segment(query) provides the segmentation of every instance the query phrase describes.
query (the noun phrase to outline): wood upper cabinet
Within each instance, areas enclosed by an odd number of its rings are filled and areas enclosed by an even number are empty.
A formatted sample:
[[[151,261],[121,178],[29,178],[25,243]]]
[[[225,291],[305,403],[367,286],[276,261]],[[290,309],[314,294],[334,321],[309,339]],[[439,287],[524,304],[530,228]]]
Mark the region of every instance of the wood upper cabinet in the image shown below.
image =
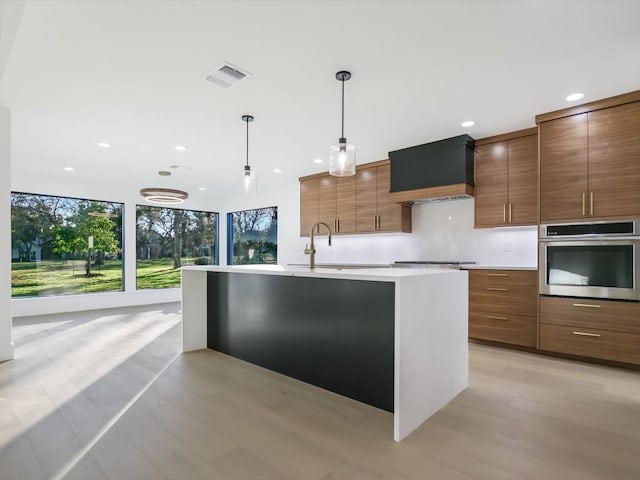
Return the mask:
[[[323,222],[330,226],[332,232],[335,232],[337,213],[337,177],[327,175],[320,178],[319,183],[318,208],[318,221]]]
[[[389,195],[390,183],[390,166],[388,162],[381,165],[359,169],[356,173],[356,232],[360,233],[375,232],[411,232],[411,207],[391,200]]]
[[[640,215],[640,102],[636,97],[640,96],[635,92],[630,95],[636,100],[630,103],[595,105],[594,110],[547,119],[548,113],[539,122],[540,148],[540,221],[599,219]],[[581,109],[588,110],[589,104]]]
[[[306,236],[310,235],[310,230],[313,224],[319,220],[319,202],[320,178],[300,179],[300,236]]]
[[[356,232],[366,233],[376,230],[377,218],[377,173],[376,167],[359,169],[356,172]]]
[[[537,225],[538,192],[537,171],[537,129],[530,129],[480,140],[476,144],[475,187],[475,227],[492,227],[510,225]]]
[[[632,216],[640,216],[640,101],[621,106],[590,112],[588,122],[589,132],[588,143],[590,214],[595,217]]]
[[[580,218],[586,214],[586,207],[588,184],[587,174],[588,170],[587,151],[588,114],[584,113],[547,122],[541,123],[539,127],[540,143],[540,212],[542,221]]]
[[[337,194],[336,217],[336,227],[335,229],[338,234],[350,234],[356,232],[356,176],[348,177],[337,177]]]
[[[394,202],[389,199],[390,177],[390,169],[388,160],[358,167],[355,177],[334,177],[327,174],[321,174],[300,178],[300,186],[301,236],[308,236],[312,225],[319,221],[327,223],[335,234],[373,233],[378,232],[411,232],[411,207]]]
[[[411,233],[411,206],[392,201],[390,194],[390,164],[388,164],[376,167],[376,192],[377,206],[378,224],[377,231],[384,232],[400,232]]]
[[[509,140],[508,148],[509,166],[509,175],[508,198],[509,202],[508,213],[509,225],[536,225],[538,221],[538,138],[537,134]]]
[[[508,169],[507,142],[496,142],[476,147],[475,182],[475,227],[486,227],[501,226],[506,224],[506,206],[508,202]]]

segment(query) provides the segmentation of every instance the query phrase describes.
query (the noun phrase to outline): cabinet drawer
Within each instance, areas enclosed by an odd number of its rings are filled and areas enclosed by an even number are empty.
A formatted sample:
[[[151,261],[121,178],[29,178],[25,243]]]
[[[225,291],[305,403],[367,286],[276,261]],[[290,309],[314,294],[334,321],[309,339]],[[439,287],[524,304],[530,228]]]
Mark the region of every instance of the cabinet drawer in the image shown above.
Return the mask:
[[[510,285],[490,286],[484,286],[480,287],[476,285],[470,287],[469,296],[469,307],[470,311],[490,312],[497,312],[522,315],[537,315],[538,294],[535,287],[527,286],[514,286]]]
[[[610,330],[640,334],[640,303],[585,299],[541,296],[540,301],[540,319],[541,323]]]
[[[470,286],[483,287],[497,285],[523,285],[537,287],[537,271],[525,270],[475,270],[471,269],[469,273]]]
[[[553,352],[557,352],[635,364],[640,364],[640,335],[634,334],[574,326],[540,324],[540,349]]]
[[[531,347],[535,347],[537,342],[537,316],[509,315],[498,313],[491,313],[471,311],[469,315],[469,337],[479,339]]]

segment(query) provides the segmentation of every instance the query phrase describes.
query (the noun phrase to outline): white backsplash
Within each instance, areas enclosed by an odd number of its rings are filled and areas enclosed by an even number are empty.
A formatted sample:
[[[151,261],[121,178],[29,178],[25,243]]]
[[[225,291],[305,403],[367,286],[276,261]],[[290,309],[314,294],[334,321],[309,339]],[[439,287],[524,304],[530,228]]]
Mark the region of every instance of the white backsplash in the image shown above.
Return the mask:
[[[486,265],[525,266],[531,267],[537,265],[537,227],[518,227],[483,229],[474,229],[474,199],[459,200],[413,206],[412,210],[413,234],[387,234],[334,237],[333,246],[328,248],[325,235],[316,239],[317,263],[389,263],[399,260],[439,260],[472,261]],[[279,263],[305,263],[309,259],[301,252],[309,239],[299,239],[292,253],[281,250]]]

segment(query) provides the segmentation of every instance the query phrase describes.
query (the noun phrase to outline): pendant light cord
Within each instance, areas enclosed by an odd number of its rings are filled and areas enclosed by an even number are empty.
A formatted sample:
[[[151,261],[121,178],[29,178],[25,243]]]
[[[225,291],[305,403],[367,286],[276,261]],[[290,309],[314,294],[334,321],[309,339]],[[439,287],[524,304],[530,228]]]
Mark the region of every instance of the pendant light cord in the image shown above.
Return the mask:
[[[344,82],[345,84],[344,75],[341,82],[342,84],[342,121],[341,138],[344,138]]]
[[[247,118],[246,123],[246,165],[249,166],[249,160],[248,162],[249,154],[249,121]]]

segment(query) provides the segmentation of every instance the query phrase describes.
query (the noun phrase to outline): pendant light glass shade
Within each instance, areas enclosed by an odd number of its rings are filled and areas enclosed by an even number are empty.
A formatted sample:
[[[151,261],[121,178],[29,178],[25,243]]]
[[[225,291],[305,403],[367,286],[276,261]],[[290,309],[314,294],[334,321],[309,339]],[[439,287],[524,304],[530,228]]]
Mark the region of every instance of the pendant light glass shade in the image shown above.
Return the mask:
[[[344,82],[351,78],[351,73],[347,71],[340,71],[336,73],[336,79],[342,83],[342,111],[341,134],[337,144],[331,145],[329,153],[329,171],[330,175],[340,177],[355,175],[356,169],[355,146],[347,143],[344,133]]]
[[[355,145],[344,143],[338,143],[331,146],[329,154],[329,171],[330,175],[339,177],[355,175],[356,162],[355,159]]]
[[[257,191],[257,180],[255,171],[250,168],[249,161],[249,122],[253,122],[254,117],[250,115],[242,115],[242,121],[246,122],[246,163],[244,166],[242,173],[242,181],[241,185],[242,189],[245,193],[253,192]]]
[[[241,185],[242,191],[247,192],[245,193],[253,192],[257,191],[257,177],[255,171],[253,171],[249,165],[245,165],[242,174],[242,178]]]

